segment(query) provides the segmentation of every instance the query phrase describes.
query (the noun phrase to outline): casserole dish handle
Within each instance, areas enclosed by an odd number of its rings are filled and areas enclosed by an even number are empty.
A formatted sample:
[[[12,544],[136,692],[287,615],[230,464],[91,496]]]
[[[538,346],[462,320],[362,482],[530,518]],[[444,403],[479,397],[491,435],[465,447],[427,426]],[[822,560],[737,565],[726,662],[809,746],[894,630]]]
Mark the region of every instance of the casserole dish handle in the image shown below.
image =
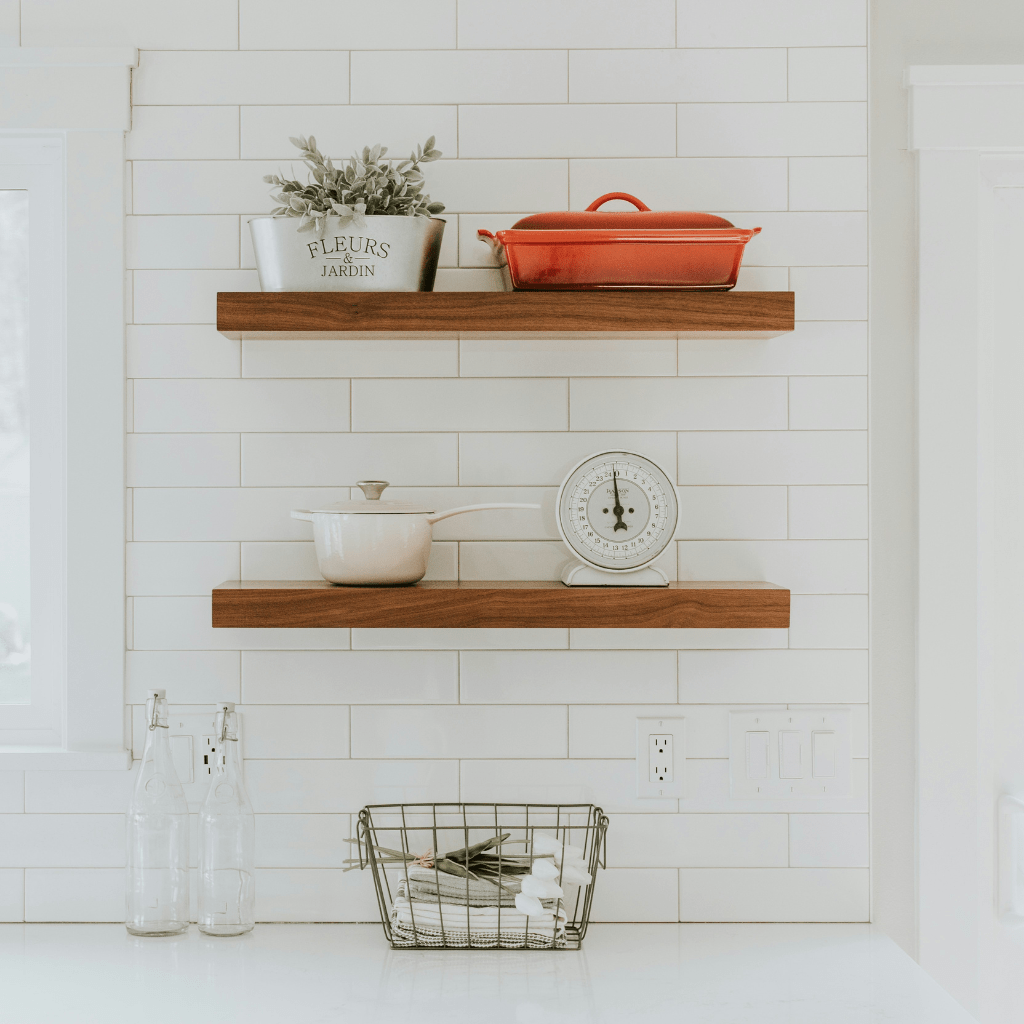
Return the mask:
[[[503,264],[505,262],[504,253],[504,246],[492,232],[486,229],[478,229],[477,233],[479,241],[486,242],[491,248],[498,261]]]
[[[624,200],[634,205],[640,212],[649,212],[650,208],[640,200],[630,194],[622,192],[614,192],[602,195],[586,208],[586,212],[592,212],[596,211],[605,203],[612,200]]]
[[[309,522],[313,522],[313,515],[311,511],[302,509],[295,509],[290,512],[292,519],[301,520]]]
[[[458,507],[439,513],[427,516],[427,521],[432,524],[452,516],[472,511],[496,509],[540,509],[542,505],[534,503],[485,503]]]

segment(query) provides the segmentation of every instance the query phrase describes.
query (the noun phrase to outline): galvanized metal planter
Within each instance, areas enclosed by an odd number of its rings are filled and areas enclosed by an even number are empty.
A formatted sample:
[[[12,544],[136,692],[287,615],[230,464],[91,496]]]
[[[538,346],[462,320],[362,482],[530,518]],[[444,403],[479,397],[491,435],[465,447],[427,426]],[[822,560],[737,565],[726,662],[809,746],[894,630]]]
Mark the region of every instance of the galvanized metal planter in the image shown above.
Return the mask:
[[[255,217],[249,222],[262,291],[432,291],[434,283],[445,221],[437,218],[402,216],[364,216],[358,225],[334,216],[328,217],[323,238],[310,231],[299,232],[297,217]]]

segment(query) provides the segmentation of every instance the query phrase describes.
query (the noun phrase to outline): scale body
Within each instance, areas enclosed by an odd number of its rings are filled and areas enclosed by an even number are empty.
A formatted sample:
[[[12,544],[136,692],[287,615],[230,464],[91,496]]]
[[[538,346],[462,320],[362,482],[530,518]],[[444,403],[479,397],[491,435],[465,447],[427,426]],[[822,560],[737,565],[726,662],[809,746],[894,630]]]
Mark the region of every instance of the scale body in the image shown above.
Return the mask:
[[[668,586],[670,580],[663,571],[652,564],[673,542],[678,519],[678,501],[675,487],[667,474],[648,458],[637,453],[617,450],[593,454],[575,465],[563,481],[557,496],[557,523],[561,537],[578,561],[567,566],[560,578],[568,586]]]

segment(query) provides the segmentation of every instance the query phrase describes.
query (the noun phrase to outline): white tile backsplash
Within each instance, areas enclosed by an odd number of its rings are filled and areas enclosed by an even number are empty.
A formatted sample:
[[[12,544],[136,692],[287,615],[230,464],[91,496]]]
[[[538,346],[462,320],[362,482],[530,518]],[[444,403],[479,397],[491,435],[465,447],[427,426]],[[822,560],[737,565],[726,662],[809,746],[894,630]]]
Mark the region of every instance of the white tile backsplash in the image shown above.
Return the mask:
[[[276,705],[382,704],[453,704],[458,702],[459,658],[455,651],[255,651],[242,653],[243,696],[247,704]]]
[[[455,157],[458,144],[457,108],[453,106],[324,106],[319,100],[316,105],[292,106],[242,106],[241,111],[241,158],[246,159],[273,159],[287,161],[301,161],[301,152],[288,140],[296,134],[315,137],[318,149],[340,165],[363,146],[380,144],[387,147],[390,155],[402,159],[431,135],[435,136],[437,149],[447,156]]]
[[[164,159],[232,159],[239,156],[239,108],[235,106],[136,106],[133,111],[132,128],[126,139],[126,154],[129,159],[157,160]],[[216,266],[219,264],[198,264],[206,266]]]
[[[25,780],[23,771],[17,771],[6,770],[0,772],[0,813],[21,813],[24,809],[24,798]]]
[[[0,923],[15,922],[22,922],[24,918],[24,879],[25,871],[21,868],[1,868],[0,873]]]
[[[676,45],[674,0],[637,0],[630,8],[630,16],[623,19],[621,6],[612,0],[565,0],[555,5],[540,0],[458,0],[459,46],[467,49],[498,48],[514,49],[542,45],[549,48],[665,47]]]
[[[670,157],[676,155],[675,107],[669,103],[649,104],[591,104],[567,104],[459,106],[459,155],[463,158],[541,158],[564,157]]]
[[[788,51],[788,70],[789,100],[806,102],[823,101],[863,101],[867,99],[867,50],[861,46],[844,47],[819,47],[793,48]]]
[[[136,428],[137,432],[214,431],[347,431],[349,427],[349,385],[347,380],[144,380],[136,383]]]
[[[680,205],[682,194],[684,207],[701,210],[764,211],[787,209],[787,160],[780,158],[741,158],[719,159],[701,157],[690,159],[575,159],[570,161],[570,209],[582,210],[603,194],[615,191],[624,191],[637,197],[652,209],[672,209]],[[608,202],[607,210],[627,210],[632,207],[623,201]],[[752,214],[742,216],[744,221]]]
[[[352,104],[411,104],[506,103],[511,96],[521,103],[566,103],[568,78],[567,53],[554,50],[503,50],[379,51],[351,53]]]
[[[471,431],[566,430],[568,415],[567,382],[562,379],[507,379],[445,380],[402,379],[398,380],[352,380],[352,430],[357,431]]]
[[[611,380],[575,376],[570,383],[570,425],[572,430],[673,430],[682,431],[731,429],[736,430],[769,430],[785,428],[787,404],[786,383],[784,379],[760,377],[698,378],[634,378]]]
[[[239,218],[235,216],[135,216],[127,218],[126,243],[126,265],[134,269],[233,269],[239,267]],[[174,108],[143,108],[153,110],[178,109]]]
[[[738,868],[761,867],[786,867],[788,863],[787,816],[774,814],[699,814],[665,815],[613,815],[607,836],[610,863],[633,867],[721,867]]]
[[[678,156],[852,156],[866,154],[867,143],[866,104],[862,102],[822,103],[794,103],[679,104],[677,108]]]
[[[518,702],[548,704],[590,703],[605,704],[648,702],[655,704],[676,700],[676,657],[670,651],[522,651],[514,652],[464,651],[460,660],[460,700],[468,704],[509,704]]]
[[[443,800],[594,801],[612,815],[608,868],[598,880],[594,921],[866,920],[868,846],[867,306],[866,0],[742,0],[724,7],[688,0],[638,0],[627,11],[610,0],[381,0],[365,18],[343,6],[295,0],[285,18],[271,0],[188,0],[162,7],[119,0],[24,0],[22,46],[139,45],[127,155],[128,548],[126,701],[137,711],[149,687],[165,687],[176,705],[241,704],[248,785],[257,813],[259,920],[376,920],[368,875],[341,871],[354,816],[366,803]],[[342,338],[225,339],[215,329],[217,291],[258,289],[248,221],[273,206],[262,175],[302,168],[288,136],[310,133],[336,161],[380,141],[398,158],[433,133],[445,157],[425,167],[427,190],[447,207],[437,290],[496,289],[499,278],[475,230],[502,228],[535,211],[581,209],[606,192],[629,191],[655,209],[705,209],[762,232],[748,247],[739,289],[796,291],[797,331],[773,340],[679,335],[352,334]],[[540,501],[542,512],[495,512],[438,523],[428,579],[556,578],[569,555],[554,529],[554,491],[572,466],[597,450],[639,450],[664,467],[680,484],[680,530],[663,559],[671,578],[767,579],[793,588],[791,629],[212,629],[210,587],[226,578],[317,578],[311,531],[288,511],[346,497],[357,478],[390,479],[392,495],[447,506],[486,500]],[[132,773],[0,772],[0,920],[122,920],[124,811]],[[728,780],[728,708],[826,703],[852,707],[854,797],[816,802],[732,800]],[[643,801],[635,795],[635,717],[654,713],[686,718],[682,798]]]
[[[789,816],[790,842],[790,865],[797,868],[824,867],[867,868],[869,864],[869,839],[868,816],[863,814],[820,814],[793,814]]]
[[[827,6],[812,0],[740,0],[725,7],[709,5],[698,0],[677,0],[678,20],[678,45],[745,47],[769,46],[806,47],[835,46],[865,46],[867,13],[865,0],[832,0]]]
[[[233,433],[183,434],[165,433],[134,433],[127,436],[127,484],[133,487],[237,487],[240,483],[241,446],[240,435]]]
[[[574,103],[626,103],[786,101],[786,52],[783,48],[747,49],[679,49],[656,50],[617,49],[605,50],[570,50],[569,55],[570,101]]]
[[[374,9],[374,17],[356,17],[348,7],[340,5],[325,6],[313,0],[293,0],[288,19],[282,19],[280,9],[272,0],[238,0],[239,46],[243,49],[274,49],[308,51],[312,25],[316,40],[343,40],[345,47],[354,50],[375,50],[384,42],[393,49],[433,49],[454,47],[456,31],[456,0],[433,0],[429,4],[418,0],[379,0]]]
[[[352,758],[526,758],[565,757],[567,752],[567,711],[565,707],[521,704],[500,706],[366,706],[352,706]]]
[[[122,922],[125,914],[125,872],[123,868],[30,868],[25,869],[24,921],[29,922]]]
[[[249,339],[242,343],[243,376],[275,378],[362,377],[452,377],[458,375],[459,357],[457,336],[440,333],[431,337],[416,337],[392,334],[329,340],[297,338],[282,340]],[[248,243],[248,229],[243,218],[243,243]]]
[[[143,49],[183,50],[192,47],[205,50],[232,50],[238,47],[238,23],[237,0],[182,0],[174,5],[142,4],[134,0],[23,0],[21,14],[21,47],[137,47]]]
[[[213,324],[160,326],[154,325],[129,325],[127,329],[127,363],[129,378],[201,378],[240,377],[241,368],[241,347],[239,341],[226,338],[217,332]]]
[[[337,486],[367,479],[386,479],[395,487],[430,486],[452,486],[458,484],[459,462],[459,439],[456,433],[409,433],[403,434],[333,433],[311,434],[281,433],[248,433],[243,436],[241,455],[241,484],[247,487],[310,486]]]
[[[780,868],[749,868],[740,870],[721,867],[680,870],[679,885],[680,900],[679,921],[688,922],[866,922],[869,918],[869,882],[867,869]]]
[[[722,485],[733,484],[867,484],[867,433],[862,431],[716,431],[679,433],[679,456],[678,479],[680,484]]]
[[[0,829],[5,841],[0,847],[0,867],[123,867],[125,859],[125,817],[123,813],[101,814],[76,812],[60,814],[35,813],[0,815]]]

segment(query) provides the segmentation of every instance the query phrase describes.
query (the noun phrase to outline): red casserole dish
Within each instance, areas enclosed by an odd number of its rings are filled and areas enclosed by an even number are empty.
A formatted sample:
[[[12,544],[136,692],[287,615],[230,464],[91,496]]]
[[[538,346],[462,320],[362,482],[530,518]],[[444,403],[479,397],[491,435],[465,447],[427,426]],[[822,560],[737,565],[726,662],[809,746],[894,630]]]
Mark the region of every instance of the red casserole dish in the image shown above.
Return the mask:
[[[761,228],[741,229],[714,215],[689,212],[655,212],[633,196],[623,193],[610,193],[598,198],[583,212],[556,212],[529,216],[517,222],[512,229],[494,233],[480,228],[477,236],[492,245],[508,289],[527,290],[646,289],[725,290],[735,287],[745,245]],[[638,208],[634,212],[599,212],[599,207],[611,199],[624,199]]]

